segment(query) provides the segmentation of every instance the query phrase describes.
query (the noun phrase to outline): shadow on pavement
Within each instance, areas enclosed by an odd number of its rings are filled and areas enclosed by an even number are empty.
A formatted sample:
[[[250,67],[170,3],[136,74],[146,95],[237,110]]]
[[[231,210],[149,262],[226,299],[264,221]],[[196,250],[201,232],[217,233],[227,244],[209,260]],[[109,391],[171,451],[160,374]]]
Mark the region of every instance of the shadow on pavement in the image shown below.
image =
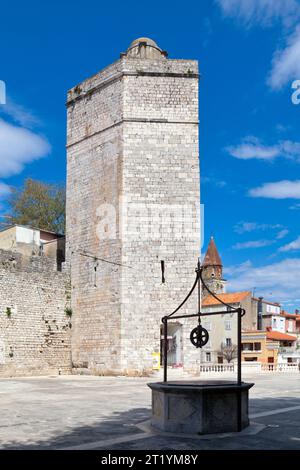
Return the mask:
[[[250,408],[250,415],[254,415],[251,421],[266,425],[264,429],[256,434],[233,434],[227,437],[212,438],[208,436],[203,439],[162,436],[158,434],[150,435],[145,434],[145,439],[130,439],[137,435],[141,435],[141,430],[135,425],[150,419],[150,410],[146,408],[134,408],[124,412],[115,412],[111,415],[89,426],[79,426],[40,441],[30,442],[30,434],[25,442],[11,441],[1,445],[1,449],[36,449],[59,449],[96,442],[117,439],[121,437],[128,438],[128,442],[115,443],[111,442],[109,447],[105,447],[105,442],[98,448],[112,450],[120,449],[173,450],[224,449],[236,450],[241,449],[300,449],[300,399],[288,396],[279,398],[257,398],[251,399]],[[299,407],[298,409],[273,414],[274,411],[293,407]],[[273,412],[269,416],[254,417],[257,413]]]

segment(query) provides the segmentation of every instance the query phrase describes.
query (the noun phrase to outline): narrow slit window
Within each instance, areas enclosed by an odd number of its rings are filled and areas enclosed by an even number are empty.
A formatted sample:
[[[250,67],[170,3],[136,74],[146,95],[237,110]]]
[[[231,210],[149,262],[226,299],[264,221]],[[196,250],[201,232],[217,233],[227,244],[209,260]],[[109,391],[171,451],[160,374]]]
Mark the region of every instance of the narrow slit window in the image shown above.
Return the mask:
[[[162,279],[162,283],[165,283],[165,261],[163,260],[161,260],[161,271]]]

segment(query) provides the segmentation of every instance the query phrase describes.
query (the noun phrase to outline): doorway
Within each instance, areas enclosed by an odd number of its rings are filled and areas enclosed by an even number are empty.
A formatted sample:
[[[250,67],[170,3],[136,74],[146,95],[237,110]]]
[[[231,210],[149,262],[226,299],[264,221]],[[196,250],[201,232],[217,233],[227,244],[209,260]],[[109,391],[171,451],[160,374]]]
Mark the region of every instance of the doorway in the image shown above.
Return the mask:
[[[167,362],[168,366],[177,367],[182,367],[183,363],[182,354],[182,325],[178,323],[168,323],[167,349]],[[164,356],[164,345],[163,324],[161,327],[161,339],[160,343],[161,355],[161,364],[163,364]]]

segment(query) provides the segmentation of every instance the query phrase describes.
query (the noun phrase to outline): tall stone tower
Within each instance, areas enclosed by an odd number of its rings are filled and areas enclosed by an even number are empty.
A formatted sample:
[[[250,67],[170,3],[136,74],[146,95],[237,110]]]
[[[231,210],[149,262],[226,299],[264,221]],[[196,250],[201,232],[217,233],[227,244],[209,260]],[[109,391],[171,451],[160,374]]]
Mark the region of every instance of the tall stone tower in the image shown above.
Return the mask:
[[[215,294],[224,293],[226,292],[226,282],[223,278],[223,266],[221,258],[219,254],[213,237],[211,237],[202,265],[203,267],[203,279],[208,288]],[[208,291],[203,287],[203,296],[208,295]]]
[[[198,127],[198,62],[191,60],[170,60],[152,39],[141,38],[134,41],[120,59],[70,90],[67,101],[68,124],[67,137],[68,168],[67,176],[67,258],[71,268],[72,296],[72,357],[74,370],[107,373],[138,373],[152,368],[152,353],[161,350],[161,318],[174,310],[187,294],[195,278],[194,270],[200,250]],[[196,321],[186,321],[182,325],[175,323],[182,331],[176,346],[182,350],[181,360],[187,369],[196,368],[199,354],[189,342],[190,327],[196,325]],[[196,299],[192,298],[181,312],[196,313]]]

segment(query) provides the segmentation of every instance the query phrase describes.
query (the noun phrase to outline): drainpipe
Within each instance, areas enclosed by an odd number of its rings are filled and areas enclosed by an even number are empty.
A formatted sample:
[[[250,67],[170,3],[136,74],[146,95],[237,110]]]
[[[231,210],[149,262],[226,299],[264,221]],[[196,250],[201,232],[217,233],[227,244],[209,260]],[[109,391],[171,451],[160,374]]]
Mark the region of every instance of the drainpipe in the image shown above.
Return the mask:
[[[263,305],[262,300],[263,302],[263,297],[259,297],[258,299],[257,312],[257,328],[258,330],[262,330],[262,321]]]

